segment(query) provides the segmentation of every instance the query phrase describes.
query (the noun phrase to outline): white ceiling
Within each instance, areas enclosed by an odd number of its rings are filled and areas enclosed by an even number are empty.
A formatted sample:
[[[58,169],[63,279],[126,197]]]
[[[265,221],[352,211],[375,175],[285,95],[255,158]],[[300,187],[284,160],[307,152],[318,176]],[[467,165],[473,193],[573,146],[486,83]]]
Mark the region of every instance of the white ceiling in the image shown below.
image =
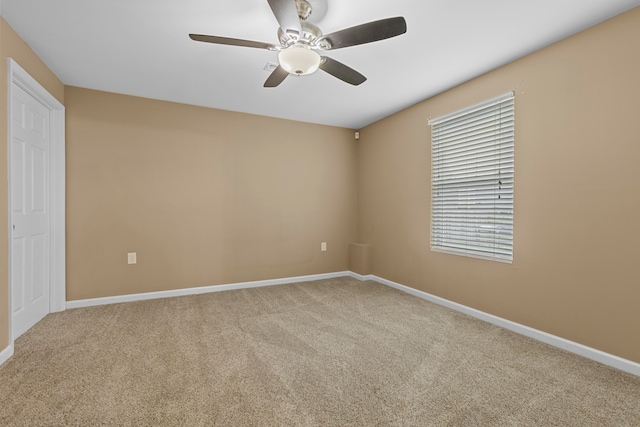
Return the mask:
[[[388,40],[338,50],[325,54],[363,73],[369,79],[360,86],[351,86],[321,71],[302,77],[289,76],[278,88],[262,88],[269,72],[263,69],[268,62],[277,63],[277,52],[257,49],[195,42],[188,38],[189,32],[253,40],[277,44],[277,23],[266,0],[2,0],[1,15],[65,84],[131,95],[289,119],[357,129],[611,17],[640,5],[638,0],[310,0],[326,9],[325,16],[317,23],[325,34],[370,21],[403,15],[407,22],[408,33]]]

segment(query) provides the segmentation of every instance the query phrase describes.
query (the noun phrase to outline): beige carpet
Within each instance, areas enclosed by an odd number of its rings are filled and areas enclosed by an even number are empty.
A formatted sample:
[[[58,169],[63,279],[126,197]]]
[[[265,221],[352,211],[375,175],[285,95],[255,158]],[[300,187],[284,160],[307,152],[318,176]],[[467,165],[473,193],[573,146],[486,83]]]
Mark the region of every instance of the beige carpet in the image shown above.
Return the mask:
[[[342,278],[303,283],[71,310],[50,315],[16,341],[15,355],[0,368],[0,425],[15,426],[102,425],[125,426],[617,426],[640,426],[640,379],[543,344],[376,283]]]

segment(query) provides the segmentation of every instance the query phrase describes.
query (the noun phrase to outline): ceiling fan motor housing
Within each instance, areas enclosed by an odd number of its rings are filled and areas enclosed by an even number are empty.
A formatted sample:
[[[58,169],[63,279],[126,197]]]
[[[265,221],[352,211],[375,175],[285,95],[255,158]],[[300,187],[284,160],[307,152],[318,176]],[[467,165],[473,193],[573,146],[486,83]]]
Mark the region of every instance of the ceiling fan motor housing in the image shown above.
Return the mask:
[[[301,34],[296,36],[291,34],[285,33],[279,27],[278,32],[278,38],[282,46],[286,48],[295,44],[303,44],[315,49],[328,50],[332,47],[327,40],[322,38],[323,34],[319,27],[308,22],[302,21],[301,24]]]

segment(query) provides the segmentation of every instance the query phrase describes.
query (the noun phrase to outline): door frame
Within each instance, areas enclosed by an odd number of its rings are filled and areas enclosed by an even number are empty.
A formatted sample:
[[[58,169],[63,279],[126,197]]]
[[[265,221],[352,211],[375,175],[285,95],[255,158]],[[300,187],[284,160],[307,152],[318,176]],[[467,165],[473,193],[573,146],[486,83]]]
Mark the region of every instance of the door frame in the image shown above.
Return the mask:
[[[9,350],[12,354],[14,341],[12,299],[11,245],[12,241],[11,170],[11,150],[13,133],[11,115],[14,87],[18,86],[43,105],[50,110],[50,134],[49,170],[50,198],[49,206],[50,236],[50,252],[49,313],[65,311],[66,301],[66,262],[65,221],[65,176],[66,172],[65,157],[65,107],[31,76],[12,58],[8,58],[8,94],[7,98],[8,112],[8,138],[7,143],[8,161],[8,241],[9,335]]]

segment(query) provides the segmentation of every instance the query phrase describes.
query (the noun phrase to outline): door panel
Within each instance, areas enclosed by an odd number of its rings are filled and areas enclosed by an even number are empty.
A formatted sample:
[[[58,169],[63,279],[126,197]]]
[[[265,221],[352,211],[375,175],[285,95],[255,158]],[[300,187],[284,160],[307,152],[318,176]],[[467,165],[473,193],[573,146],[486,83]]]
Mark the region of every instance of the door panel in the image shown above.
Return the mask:
[[[32,288],[30,293],[31,299],[30,303],[33,304],[48,294],[45,288],[48,288],[48,282],[46,276],[46,269],[39,267],[44,266],[47,261],[46,257],[47,253],[47,240],[44,234],[33,235],[31,239],[31,261],[32,259],[31,284]]]
[[[25,166],[24,142],[14,138],[11,144],[11,181],[12,185],[11,198],[11,203],[12,213],[23,214],[25,209],[24,192],[22,188],[24,186]]]
[[[32,147],[31,151],[32,167],[32,176],[31,213],[36,213],[45,214],[46,198],[47,191],[46,193],[47,182],[45,174],[46,170],[46,152],[36,147]]]
[[[12,255],[11,262],[12,290],[12,308],[13,314],[21,313],[24,309],[25,277],[25,267],[24,262],[26,258],[25,255],[25,238],[13,238],[11,244],[11,251]]]

